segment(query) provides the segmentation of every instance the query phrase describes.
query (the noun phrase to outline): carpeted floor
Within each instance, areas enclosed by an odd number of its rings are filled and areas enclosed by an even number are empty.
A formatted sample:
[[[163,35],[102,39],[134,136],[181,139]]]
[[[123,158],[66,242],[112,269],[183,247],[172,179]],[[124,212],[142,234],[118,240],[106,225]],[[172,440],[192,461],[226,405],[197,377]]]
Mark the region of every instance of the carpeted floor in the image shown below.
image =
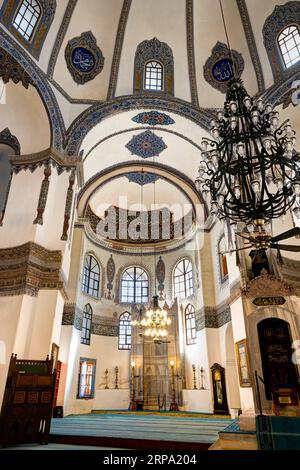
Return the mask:
[[[103,413],[101,414],[77,415],[68,416],[62,419],[53,419],[51,425],[51,429],[50,433],[53,441],[61,436],[69,437],[74,436],[79,436],[87,438],[111,438],[118,442],[122,439],[137,443],[140,441],[204,444],[210,444],[214,442],[218,439],[218,432],[222,430],[234,421],[227,418],[191,416],[185,417],[160,413],[159,415],[150,414],[132,413]]]
[[[149,416],[151,415],[156,416],[167,417],[194,418],[225,419],[231,419],[229,415],[224,415],[207,413],[191,412],[170,412],[148,411],[140,411],[132,412],[134,411],[116,410],[92,410],[91,414],[108,414],[115,415],[113,414],[124,415]]]

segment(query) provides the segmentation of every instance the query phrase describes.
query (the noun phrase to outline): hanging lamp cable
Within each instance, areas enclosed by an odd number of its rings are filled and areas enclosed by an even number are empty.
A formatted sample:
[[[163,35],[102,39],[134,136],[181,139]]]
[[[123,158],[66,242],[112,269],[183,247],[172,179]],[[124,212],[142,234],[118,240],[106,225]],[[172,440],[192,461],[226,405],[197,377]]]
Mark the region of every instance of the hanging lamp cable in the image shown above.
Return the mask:
[[[153,156],[153,163],[154,171],[153,169],[154,179],[153,197],[154,203],[154,212],[156,209],[156,182],[155,163],[155,156]],[[154,269],[155,289],[155,297],[157,294],[157,285],[156,270],[157,260],[155,243],[154,241]],[[159,234],[160,226],[160,213],[158,213],[158,232]]]
[[[232,51],[230,43],[227,29],[226,25],[224,12],[222,2],[222,0],[219,0],[219,3],[221,12],[222,20],[226,38],[227,46],[228,47],[231,60],[233,69],[233,78],[236,79],[235,61],[234,60]]]

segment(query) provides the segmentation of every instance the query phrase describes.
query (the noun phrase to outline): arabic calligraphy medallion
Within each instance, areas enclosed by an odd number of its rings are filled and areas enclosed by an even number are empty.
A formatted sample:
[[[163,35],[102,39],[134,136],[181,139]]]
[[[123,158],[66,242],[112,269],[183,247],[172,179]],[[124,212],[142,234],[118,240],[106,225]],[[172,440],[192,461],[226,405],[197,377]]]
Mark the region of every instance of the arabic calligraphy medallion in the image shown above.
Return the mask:
[[[78,47],[73,50],[72,55],[72,63],[74,67],[78,70],[83,73],[89,72],[94,68],[95,64],[95,60],[93,54],[87,49],[82,47]]]
[[[242,55],[238,52],[234,50],[230,51],[225,43],[218,42],[217,43],[212,50],[211,55],[207,60],[203,68],[204,78],[210,85],[225,94],[229,83],[228,82],[234,78],[234,74],[238,78],[240,78],[244,69],[244,61]]]
[[[232,60],[226,58],[222,59],[221,59],[215,63],[212,69],[212,73],[214,78],[219,82],[226,82],[234,78],[233,65]]]
[[[102,71],[104,64],[104,58],[102,53],[96,42],[95,38],[91,32],[85,32],[79,37],[72,39],[68,44],[65,51],[65,57],[68,68],[75,82],[79,84],[83,84],[93,79]]]

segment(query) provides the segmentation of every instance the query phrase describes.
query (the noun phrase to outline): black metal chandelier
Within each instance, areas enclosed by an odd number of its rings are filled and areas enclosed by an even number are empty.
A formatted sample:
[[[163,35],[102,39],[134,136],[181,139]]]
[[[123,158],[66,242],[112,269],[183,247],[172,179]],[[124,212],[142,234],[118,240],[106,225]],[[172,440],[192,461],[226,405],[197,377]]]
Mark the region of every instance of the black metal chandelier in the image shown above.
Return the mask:
[[[264,105],[262,98],[255,100],[249,96],[240,79],[234,79],[229,85],[223,111],[219,111],[215,120],[211,122],[211,133],[212,139],[203,137],[201,146],[202,152],[202,157],[198,171],[199,175],[195,182],[197,189],[211,199],[211,213],[221,219],[229,219],[234,223],[242,221],[256,230],[270,220],[281,216],[291,209],[296,217],[300,219],[300,156],[295,149],[296,140],[294,131],[288,120],[279,125],[279,113],[269,104]]]

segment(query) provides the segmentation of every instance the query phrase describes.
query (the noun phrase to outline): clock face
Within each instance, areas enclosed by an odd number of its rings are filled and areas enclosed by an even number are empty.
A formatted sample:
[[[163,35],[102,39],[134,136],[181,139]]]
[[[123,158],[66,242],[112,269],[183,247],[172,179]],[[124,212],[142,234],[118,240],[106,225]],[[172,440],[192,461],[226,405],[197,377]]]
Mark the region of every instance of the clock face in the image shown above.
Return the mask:
[[[78,47],[73,50],[72,55],[72,63],[73,67],[81,73],[87,73],[92,71],[95,66],[95,58],[92,52],[88,49],[84,47]]]
[[[212,74],[215,79],[219,82],[226,82],[234,78],[234,73],[232,60],[230,59],[225,58],[217,61],[214,65],[212,69]]]

